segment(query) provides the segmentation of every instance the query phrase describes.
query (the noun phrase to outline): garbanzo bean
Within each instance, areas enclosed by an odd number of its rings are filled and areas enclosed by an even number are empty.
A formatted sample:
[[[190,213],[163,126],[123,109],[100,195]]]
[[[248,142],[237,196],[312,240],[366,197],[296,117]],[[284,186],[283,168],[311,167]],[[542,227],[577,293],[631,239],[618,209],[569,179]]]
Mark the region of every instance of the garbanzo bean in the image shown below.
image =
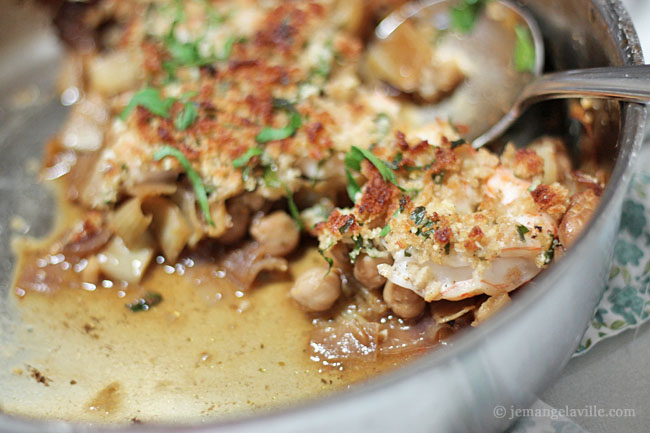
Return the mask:
[[[332,307],[341,294],[341,282],[338,269],[334,268],[327,274],[327,268],[320,267],[316,267],[303,272],[296,280],[290,292],[290,296],[307,311],[316,312],[326,311]]]
[[[419,316],[424,310],[426,306],[425,300],[415,293],[408,289],[388,281],[384,287],[383,296],[385,302],[395,314],[405,319],[410,319]]]
[[[254,220],[250,228],[250,234],[260,245],[261,249],[266,253],[275,256],[284,256],[292,252],[297,246],[299,242],[300,234],[298,227],[291,217],[286,213],[281,211],[277,211],[270,214]]]
[[[374,290],[379,288],[386,283],[386,278],[379,274],[377,267],[380,264],[384,264],[393,265],[393,260],[389,257],[379,257],[373,258],[363,253],[355,262],[353,272],[354,277],[365,287],[370,290]]]

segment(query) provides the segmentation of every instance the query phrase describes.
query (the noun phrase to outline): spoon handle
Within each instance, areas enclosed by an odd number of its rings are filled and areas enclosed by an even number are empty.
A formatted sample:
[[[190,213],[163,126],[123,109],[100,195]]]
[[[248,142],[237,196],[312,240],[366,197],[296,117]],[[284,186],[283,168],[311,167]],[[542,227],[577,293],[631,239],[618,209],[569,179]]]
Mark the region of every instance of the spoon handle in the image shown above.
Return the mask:
[[[542,100],[581,97],[616,99],[641,103],[650,103],[650,65],[639,65],[637,66],[613,67],[573,70],[542,75],[531,83],[527,85],[514,104],[511,110],[491,128],[473,141],[473,147],[479,148],[495,139],[504,133],[523,112],[527,108],[534,103]]]
[[[650,65],[640,65],[638,66],[614,67],[574,70],[543,75],[526,88],[519,99],[520,108],[524,108],[531,104],[540,100],[575,97],[605,98],[619,99],[634,102],[646,103],[650,102]]]

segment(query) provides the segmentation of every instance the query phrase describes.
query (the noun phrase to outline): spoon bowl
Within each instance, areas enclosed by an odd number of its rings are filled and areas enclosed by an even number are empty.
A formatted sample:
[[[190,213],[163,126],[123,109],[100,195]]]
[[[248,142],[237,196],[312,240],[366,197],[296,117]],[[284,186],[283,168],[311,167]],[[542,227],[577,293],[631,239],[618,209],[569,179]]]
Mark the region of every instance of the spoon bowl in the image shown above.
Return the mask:
[[[438,118],[448,120],[457,127],[461,136],[478,149],[501,136],[531,104],[542,100],[581,97],[615,99],[643,103],[650,102],[650,65],[644,65],[576,70],[543,75],[544,44],[538,25],[526,11],[508,0],[493,0],[486,3],[481,0],[420,0],[405,4],[382,20],[375,29],[376,43],[380,44],[390,40],[406,22],[416,21],[418,26],[432,26],[440,37],[436,41],[436,51],[453,55],[464,75],[463,83],[453,90],[450,95],[434,104],[422,106],[419,111],[425,122]],[[535,57],[524,70],[516,59],[522,38],[528,38],[528,50]]]
[[[434,48],[441,58],[456,61],[464,76],[464,80],[455,90],[442,99],[433,104],[422,105],[418,111],[424,122],[438,118],[448,120],[459,127],[462,137],[469,141],[473,141],[500,121],[509,111],[522,90],[543,71],[544,47],[541,32],[535,21],[526,11],[506,0],[491,1],[484,5],[479,0],[475,9],[476,15],[472,17],[471,12],[453,11],[459,2],[450,0],[423,0],[407,3],[383,19],[375,29],[376,43],[381,44],[390,40],[401,26],[411,21],[418,27],[433,27],[435,36]],[[528,36],[534,50],[534,63],[524,70],[516,68],[516,56],[518,33],[524,31],[523,36]]]

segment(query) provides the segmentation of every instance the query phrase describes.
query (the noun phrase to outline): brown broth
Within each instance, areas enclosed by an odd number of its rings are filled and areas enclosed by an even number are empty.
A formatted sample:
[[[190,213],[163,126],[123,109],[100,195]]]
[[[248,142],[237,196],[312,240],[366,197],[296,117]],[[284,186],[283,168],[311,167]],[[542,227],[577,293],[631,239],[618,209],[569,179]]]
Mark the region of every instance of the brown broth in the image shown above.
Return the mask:
[[[308,346],[313,319],[300,310],[287,296],[292,280],[287,276],[267,276],[246,293],[236,290],[212,264],[180,260],[183,264],[172,267],[160,262],[151,266],[140,287],[98,287],[93,291],[85,290],[76,273],[63,262],[48,266],[48,273],[58,277],[49,280],[44,292],[20,291],[8,299],[14,320],[0,359],[5,365],[1,374],[0,407],[4,412],[23,416],[95,422],[166,421],[171,422],[194,421],[283,406],[345,388],[404,361],[405,357],[381,357],[374,363],[346,363],[345,367],[325,368],[309,359]],[[15,291],[21,286],[21,279],[30,278],[39,271],[36,260],[45,256],[50,240],[16,242],[18,260]],[[164,301],[145,312],[131,312],[125,305],[148,291],[160,292]],[[306,249],[293,260],[290,271],[294,276],[322,259],[314,249]],[[64,222],[74,220],[79,210],[67,206],[59,219]]]

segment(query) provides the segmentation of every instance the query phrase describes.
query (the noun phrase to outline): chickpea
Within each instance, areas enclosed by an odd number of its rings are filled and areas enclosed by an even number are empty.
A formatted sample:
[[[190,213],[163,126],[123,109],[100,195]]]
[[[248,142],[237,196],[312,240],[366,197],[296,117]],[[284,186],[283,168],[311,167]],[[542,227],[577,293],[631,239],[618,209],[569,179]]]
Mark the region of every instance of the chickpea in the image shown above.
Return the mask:
[[[328,274],[326,268],[320,267],[316,267],[303,272],[296,280],[290,291],[290,296],[303,307],[306,311],[317,312],[326,311],[332,307],[341,294],[341,282],[338,270],[334,268]]]
[[[424,310],[426,306],[425,300],[415,293],[408,289],[388,281],[384,287],[383,296],[385,302],[392,310],[395,314],[405,319],[410,319],[419,316]]]
[[[352,266],[350,262],[349,251],[348,247],[342,242],[340,242],[335,245],[331,247],[324,252],[324,256],[333,260],[333,266],[340,269],[344,273],[348,273],[352,271]]]
[[[251,226],[250,231],[251,236],[259,243],[263,252],[275,256],[285,256],[292,252],[298,245],[300,236],[300,232],[297,226],[291,217],[286,213],[282,211],[277,211],[273,213],[254,220]]]
[[[363,254],[355,261],[353,273],[354,277],[365,287],[370,290],[374,290],[379,288],[386,283],[386,278],[378,273],[377,265],[384,264],[392,265],[393,261],[391,257],[371,257],[365,254]]]
[[[230,216],[232,226],[228,228],[224,234],[219,237],[219,240],[222,244],[229,245],[233,244],[241,240],[246,234],[250,219],[250,211],[246,205],[239,201],[234,201],[227,203],[227,211]]]

